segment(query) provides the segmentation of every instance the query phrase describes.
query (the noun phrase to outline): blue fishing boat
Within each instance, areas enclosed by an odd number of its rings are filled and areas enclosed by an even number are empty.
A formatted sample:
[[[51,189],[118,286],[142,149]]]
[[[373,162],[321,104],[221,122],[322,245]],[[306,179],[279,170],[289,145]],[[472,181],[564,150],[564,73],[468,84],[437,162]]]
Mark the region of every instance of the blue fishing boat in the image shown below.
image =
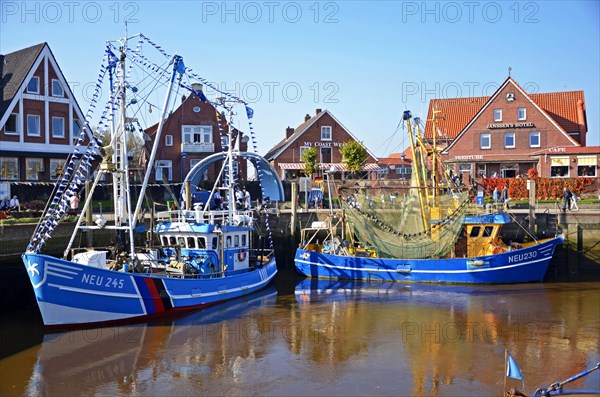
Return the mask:
[[[97,128],[93,129],[87,120],[63,174],[23,256],[23,260],[45,325],[51,327],[84,326],[141,320],[204,307],[252,293],[265,287],[278,272],[269,232],[259,238],[256,226],[256,212],[240,207],[234,199],[239,158],[245,157],[257,165],[259,179],[269,168],[266,161],[256,154],[240,152],[240,142],[254,139],[252,124],[253,111],[240,99],[215,88],[222,96],[212,102],[191,81],[207,82],[184,65],[182,57],[169,55],[143,34],[107,43],[105,59],[96,88],[98,95],[105,75],[109,76],[109,98]],[[175,88],[223,110],[217,113],[226,126],[221,133],[224,151],[203,160],[194,166],[186,178],[180,197],[184,198],[182,205],[156,213],[151,208],[151,217],[145,217],[142,209],[151,173],[156,163],[157,150],[165,120],[169,113]],[[148,102],[153,91],[137,87],[128,77],[130,70],[125,65],[126,61],[147,72],[159,86],[167,87],[164,102],[154,134],[154,140],[140,188],[136,190],[130,180],[132,135],[144,130],[130,127],[135,121],[128,113],[140,118],[144,109],[161,108]],[[66,213],[70,197],[80,192],[87,179],[91,187],[69,243],[61,258],[42,253],[45,243]],[[211,207],[208,203],[194,203],[192,199],[199,173],[206,175],[206,167],[215,162],[221,166],[210,193],[211,198],[218,192],[228,198],[228,206]],[[91,222],[91,197],[98,185],[105,180],[112,181],[114,208],[112,216],[98,215]],[[74,248],[74,242],[79,232],[89,233],[97,230],[109,230],[115,234],[111,246]],[[235,114],[247,115],[244,126],[251,131],[250,137],[236,126]],[[154,49],[163,63],[157,64],[149,58],[149,51]],[[264,213],[266,227],[261,230],[268,232],[268,213]],[[134,49],[128,46],[135,37],[138,41]],[[149,220],[153,226],[147,232],[146,225]],[[100,162],[95,171],[93,165],[100,157]],[[88,118],[96,104],[88,111]]]
[[[407,124],[414,161],[412,180],[399,200],[396,192],[387,197],[373,188],[329,186],[329,192],[338,191],[342,209],[331,210],[327,220],[314,222],[301,231],[301,242],[295,253],[295,266],[298,272],[309,277],[361,280],[443,283],[469,283],[480,284],[538,282],[543,280],[555,249],[564,240],[561,235],[550,238],[521,243],[505,243],[501,236],[502,227],[512,220],[503,208],[482,209],[472,214],[471,198],[467,190],[462,187],[448,170],[444,170],[437,148],[426,141],[408,110],[403,117]]]

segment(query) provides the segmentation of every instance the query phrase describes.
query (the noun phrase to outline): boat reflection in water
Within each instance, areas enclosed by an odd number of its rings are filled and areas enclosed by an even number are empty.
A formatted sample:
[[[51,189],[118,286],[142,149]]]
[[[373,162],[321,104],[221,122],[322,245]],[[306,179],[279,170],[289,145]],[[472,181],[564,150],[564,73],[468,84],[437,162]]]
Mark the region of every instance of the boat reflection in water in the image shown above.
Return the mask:
[[[600,358],[599,328],[600,283],[468,286],[377,283],[307,279],[299,282],[293,295],[282,295],[270,289],[171,321],[126,327],[101,328],[46,335],[43,344],[1,360],[0,395],[313,395],[409,395],[413,396],[500,395],[504,385],[504,349],[515,358],[524,374],[526,393],[594,366]],[[590,388],[600,381],[597,372],[573,384],[573,388]],[[520,381],[509,379],[506,386],[522,389]]]

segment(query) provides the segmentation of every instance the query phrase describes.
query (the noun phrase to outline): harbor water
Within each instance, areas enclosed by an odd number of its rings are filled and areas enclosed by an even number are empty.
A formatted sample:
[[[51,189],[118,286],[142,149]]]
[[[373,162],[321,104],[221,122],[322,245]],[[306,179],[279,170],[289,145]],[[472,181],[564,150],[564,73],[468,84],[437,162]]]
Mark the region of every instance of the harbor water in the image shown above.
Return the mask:
[[[266,289],[250,296],[177,317],[148,323],[45,334],[36,305],[20,311],[4,313],[1,318],[0,396],[67,396],[90,395],[139,396],[225,395],[230,396],[264,395],[279,396],[356,396],[375,395],[404,396],[502,396],[505,379],[505,351],[516,360],[524,376],[523,381],[508,378],[506,388],[516,387],[529,393],[576,374],[600,361],[600,282],[551,282],[531,284],[487,286],[432,285],[322,281],[297,278],[292,272],[282,271],[275,282]],[[566,387],[589,388],[600,386],[600,370]]]

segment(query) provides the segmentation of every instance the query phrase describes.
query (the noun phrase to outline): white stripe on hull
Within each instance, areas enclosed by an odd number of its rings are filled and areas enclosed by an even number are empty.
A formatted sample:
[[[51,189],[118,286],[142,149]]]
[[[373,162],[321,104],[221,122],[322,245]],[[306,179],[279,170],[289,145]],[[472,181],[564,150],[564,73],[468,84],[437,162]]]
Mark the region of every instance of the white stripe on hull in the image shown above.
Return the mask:
[[[117,313],[99,311],[95,311],[87,309],[82,309],[64,306],[46,302],[37,302],[45,324],[46,325],[80,324],[109,321],[120,320],[139,316],[139,314]]]

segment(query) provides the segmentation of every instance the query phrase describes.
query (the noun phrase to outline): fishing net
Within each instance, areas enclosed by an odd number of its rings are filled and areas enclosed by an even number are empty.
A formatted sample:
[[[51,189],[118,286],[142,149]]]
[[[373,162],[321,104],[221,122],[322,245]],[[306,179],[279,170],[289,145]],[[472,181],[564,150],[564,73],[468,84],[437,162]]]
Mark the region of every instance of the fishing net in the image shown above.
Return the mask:
[[[351,230],[358,241],[377,250],[379,256],[385,258],[419,259],[441,257],[447,255],[455,244],[461,232],[468,201],[467,193],[449,188],[440,189],[438,195],[434,197],[431,191],[422,206],[419,196],[419,190],[425,195],[424,189],[418,189],[413,177],[410,188],[403,189],[404,193],[387,193],[383,190],[354,188],[341,190],[341,199]]]

